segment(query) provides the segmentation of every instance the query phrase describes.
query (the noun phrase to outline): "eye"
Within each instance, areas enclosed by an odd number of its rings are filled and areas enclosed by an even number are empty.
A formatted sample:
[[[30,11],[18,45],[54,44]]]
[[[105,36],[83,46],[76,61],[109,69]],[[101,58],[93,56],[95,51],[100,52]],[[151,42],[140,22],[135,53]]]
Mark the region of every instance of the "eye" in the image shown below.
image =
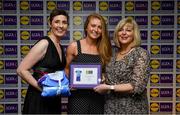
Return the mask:
[[[123,31],[122,27],[120,30],[119,28],[119,31]]]
[[[68,22],[66,21],[62,21],[63,24],[68,24]]]
[[[127,29],[126,31],[131,32],[132,30],[131,29]]]

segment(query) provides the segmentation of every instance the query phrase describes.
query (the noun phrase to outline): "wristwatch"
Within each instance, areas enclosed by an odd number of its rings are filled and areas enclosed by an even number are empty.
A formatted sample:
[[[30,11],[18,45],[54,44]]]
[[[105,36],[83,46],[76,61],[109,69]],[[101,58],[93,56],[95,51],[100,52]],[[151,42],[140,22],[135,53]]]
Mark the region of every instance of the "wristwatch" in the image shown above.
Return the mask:
[[[114,90],[114,88],[115,90],[114,85],[110,85],[110,90]]]

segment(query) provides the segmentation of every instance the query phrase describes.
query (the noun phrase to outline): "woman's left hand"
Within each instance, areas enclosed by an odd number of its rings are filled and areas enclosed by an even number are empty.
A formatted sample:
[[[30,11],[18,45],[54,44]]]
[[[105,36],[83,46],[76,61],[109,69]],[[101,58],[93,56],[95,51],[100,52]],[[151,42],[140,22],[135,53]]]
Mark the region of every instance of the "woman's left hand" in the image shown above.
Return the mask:
[[[93,88],[95,92],[97,92],[101,94],[104,94],[108,92],[110,86],[106,84],[101,84]]]

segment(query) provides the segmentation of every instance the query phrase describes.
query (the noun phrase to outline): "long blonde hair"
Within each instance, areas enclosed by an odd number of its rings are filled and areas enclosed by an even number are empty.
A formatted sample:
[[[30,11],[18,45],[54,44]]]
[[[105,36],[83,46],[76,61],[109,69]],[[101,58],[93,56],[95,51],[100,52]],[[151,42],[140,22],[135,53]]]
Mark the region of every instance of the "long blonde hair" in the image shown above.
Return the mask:
[[[87,36],[87,32],[86,30],[89,23],[92,18],[97,18],[101,21],[102,27],[102,35],[101,35],[99,39],[98,37],[97,44],[98,52],[99,52],[101,59],[103,67],[109,62],[112,54],[111,45],[110,38],[109,40],[108,33],[105,20],[100,14],[96,13],[93,13],[89,15],[86,20],[84,26],[84,31],[86,36]]]

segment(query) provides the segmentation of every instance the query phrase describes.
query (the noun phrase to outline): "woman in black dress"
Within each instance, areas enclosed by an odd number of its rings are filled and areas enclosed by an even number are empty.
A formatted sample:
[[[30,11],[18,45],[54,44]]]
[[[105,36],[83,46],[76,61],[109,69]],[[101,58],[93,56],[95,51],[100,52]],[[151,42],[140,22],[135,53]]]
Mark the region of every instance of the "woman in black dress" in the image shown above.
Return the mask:
[[[80,63],[101,63],[103,68],[104,66],[105,68],[105,64],[109,62],[111,55],[111,45],[109,37],[108,39],[108,34],[105,21],[101,15],[94,13],[95,14],[90,14],[87,18],[86,22],[85,20],[84,31],[86,36],[85,38],[78,41],[75,41],[70,44],[67,49],[67,53],[66,57],[67,61],[66,72],[69,73],[69,65],[71,62]],[[98,93],[94,92],[94,90],[92,89],[74,89],[76,90],[71,90],[71,96],[69,97],[68,104],[68,113],[73,114],[103,114],[104,106],[104,96]]]
[[[25,114],[60,114],[61,112],[61,98],[60,96],[52,97],[42,97],[41,94],[42,88],[38,85],[37,80],[43,75],[41,75],[36,71],[47,72],[54,72],[60,70],[64,70],[66,64],[66,60],[64,52],[62,47],[60,43],[61,38],[64,36],[67,31],[68,25],[68,14],[63,10],[58,10],[56,9],[51,12],[49,20],[50,31],[49,35],[44,37],[35,44],[27,55],[22,61],[17,69],[17,72],[20,77],[26,81],[29,85],[25,99],[24,105],[22,113]],[[33,75],[31,74],[30,70],[34,71]]]

